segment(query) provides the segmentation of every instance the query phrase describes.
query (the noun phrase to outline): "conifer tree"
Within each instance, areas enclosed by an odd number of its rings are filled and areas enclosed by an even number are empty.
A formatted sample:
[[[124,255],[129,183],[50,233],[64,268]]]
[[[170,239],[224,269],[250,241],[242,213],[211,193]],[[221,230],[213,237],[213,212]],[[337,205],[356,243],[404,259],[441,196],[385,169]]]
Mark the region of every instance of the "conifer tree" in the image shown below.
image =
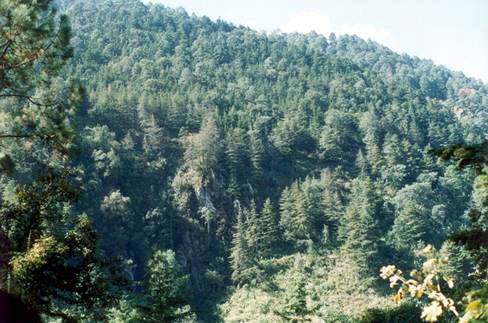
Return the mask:
[[[80,174],[72,165],[77,132],[75,125],[85,92],[76,81],[62,81],[59,77],[60,71],[72,54],[70,25],[67,16],[57,14],[56,4],[52,0],[26,1],[0,1],[0,114],[2,118],[0,135],[2,155],[0,217],[0,241],[8,246],[8,252],[0,254],[0,289],[18,295],[31,308],[50,317],[72,320],[78,318],[70,309],[81,308],[93,314],[92,318],[97,321],[101,306],[111,300],[105,293],[109,283],[101,268],[103,263],[96,251],[96,235],[88,218],[75,212],[73,206],[79,195]]]
[[[232,240],[232,245],[231,250],[230,261],[232,272],[232,280],[237,284],[243,283],[246,279],[246,273],[248,269],[252,266],[249,246],[248,246],[245,221],[243,213],[239,206],[237,213],[237,221],[235,226],[233,235]]]
[[[378,220],[380,209],[380,201],[370,178],[366,177],[361,177],[353,181],[353,187],[350,198],[350,202],[346,209],[344,217],[341,226],[340,235],[344,241],[341,249],[356,262],[361,269],[363,276],[375,271],[375,257],[377,256],[379,239]]]
[[[307,308],[307,291],[306,287],[307,281],[306,276],[301,272],[299,268],[293,268],[289,276],[289,280],[288,287],[285,292],[284,299],[285,297],[285,305],[282,312],[280,313],[283,318],[290,322],[305,322],[310,321],[309,316],[311,311]]]
[[[301,193],[303,201],[302,203],[303,213],[307,223],[307,230],[310,237],[314,242],[319,242],[323,229],[324,224],[324,219],[322,205],[322,188],[319,181],[311,177],[307,177],[300,186]]]
[[[430,210],[423,205],[419,205],[413,201],[406,201],[395,218],[394,223],[390,232],[391,239],[398,249],[407,249],[414,250],[418,243],[424,242],[430,240],[428,236],[430,229],[429,217],[430,215]]]
[[[252,201],[250,207],[245,211],[246,217],[246,238],[247,242],[248,250],[251,255],[258,255],[260,250],[260,246],[261,242],[259,238],[260,236],[260,232],[262,229],[260,226],[260,220],[258,217],[258,213],[256,209],[256,205],[254,201]]]
[[[369,111],[364,114],[360,124],[361,129],[364,134],[363,141],[366,147],[366,155],[364,159],[367,159],[366,163],[371,165],[371,169],[372,173],[376,175],[380,168],[382,159],[380,147],[379,142],[379,127],[380,127],[378,114],[376,109],[373,106]]]
[[[397,248],[414,250],[418,243],[435,243],[439,236],[439,228],[436,228],[432,216],[432,212],[435,201],[435,197],[432,191],[432,186],[428,177],[423,181],[417,182],[406,186],[396,194],[392,201],[395,207],[396,213],[394,221],[390,231],[390,239]]]
[[[272,255],[274,250],[277,246],[280,238],[278,225],[278,221],[277,216],[270,199],[266,199],[263,207],[260,213],[259,226],[259,233],[260,254],[264,257],[268,257]]]
[[[146,282],[147,288],[147,295],[145,295],[146,303],[142,306],[145,320],[149,322],[171,322],[189,315],[191,310],[187,304],[186,294],[186,290],[189,277],[183,273],[181,266],[177,261],[175,252],[171,250],[163,251],[157,250],[148,261]]]
[[[293,211],[292,227],[289,228],[297,240],[305,240],[310,238],[312,231],[312,222],[308,212],[309,210],[309,202],[306,195],[302,185],[298,182],[295,182],[291,187],[291,194],[293,202]]]
[[[242,130],[238,128],[232,130],[226,139],[226,157],[227,163],[229,170],[230,175],[238,181],[242,178],[245,173],[245,161],[247,153],[245,147],[244,134]]]
[[[326,161],[335,165],[341,164],[349,166],[354,164],[354,159],[360,144],[359,139],[356,133],[357,127],[355,119],[350,115],[342,111],[334,109],[331,109],[326,112],[325,119],[325,124],[319,142],[323,157]]]
[[[328,233],[329,242],[333,243],[337,242],[340,219],[344,213],[345,207],[345,199],[341,181],[335,174],[327,170],[321,176],[322,195],[321,202],[321,208],[323,212],[324,224],[323,232],[325,229]]]
[[[282,226],[285,238],[290,241],[298,245],[300,245],[310,240],[312,233],[312,223],[308,213],[308,202],[305,195],[302,191],[298,182],[294,182],[291,187],[284,190],[280,200],[280,225]]]
[[[264,171],[264,157],[265,149],[261,135],[259,131],[261,129],[256,129],[251,131],[250,132],[250,156],[251,162],[253,169],[253,174],[256,179],[258,179],[263,175]]]
[[[285,189],[281,193],[279,204],[280,212],[280,226],[282,227],[285,239],[291,240],[293,237],[290,231],[290,227],[292,226],[294,214],[293,201],[291,196],[291,192],[289,187],[285,187]]]

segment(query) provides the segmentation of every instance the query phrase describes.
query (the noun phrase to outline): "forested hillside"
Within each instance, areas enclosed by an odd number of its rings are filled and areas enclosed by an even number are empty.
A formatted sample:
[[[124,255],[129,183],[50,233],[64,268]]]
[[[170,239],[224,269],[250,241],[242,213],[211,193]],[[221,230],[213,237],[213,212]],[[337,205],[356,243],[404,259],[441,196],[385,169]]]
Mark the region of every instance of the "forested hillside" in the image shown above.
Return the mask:
[[[379,267],[393,262],[407,272],[419,264],[415,252],[432,243],[449,262],[447,271],[461,289],[450,294],[458,302],[466,289],[478,283],[470,274],[477,264],[467,250],[448,238],[470,224],[468,209],[487,205],[471,197],[475,172],[471,167],[461,169],[452,161],[440,159],[435,152],[448,146],[482,144],[488,132],[488,85],[428,61],[396,53],[376,43],[353,36],[306,34],[259,33],[246,27],[187,14],[183,9],[173,9],[158,5],[145,5],[136,0],[65,0],[58,4],[71,21],[73,54],[59,74],[64,80],[77,80],[76,92],[79,110],[68,125],[75,127],[69,145],[74,152],[70,167],[78,192],[73,200],[56,203],[56,213],[83,214],[70,237],[75,241],[79,230],[94,235],[90,245],[93,262],[84,281],[99,287],[101,296],[81,304],[55,301],[63,295],[49,296],[59,312],[77,319],[105,319],[116,322],[160,322],[181,319],[210,321],[278,321],[372,322],[375,314],[390,322],[418,322],[421,308],[418,303],[393,304],[388,284],[379,278]],[[4,154],[15,157],[24,168],[16,181],[21,185],[35,163],[19,138],[7,138]],[[2,214],[12,214],[12,205],[20,204],[11,175],[4,172],[2,179]],[[55,248],[46,240],[43,248]],[[43,159],[41,152],[34,159]]]

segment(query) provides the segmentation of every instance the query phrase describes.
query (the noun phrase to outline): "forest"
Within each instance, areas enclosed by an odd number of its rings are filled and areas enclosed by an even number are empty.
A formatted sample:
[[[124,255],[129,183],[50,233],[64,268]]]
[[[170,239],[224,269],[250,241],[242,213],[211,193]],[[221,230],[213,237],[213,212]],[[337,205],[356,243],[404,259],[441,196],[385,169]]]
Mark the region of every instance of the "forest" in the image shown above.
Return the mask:
[[[335,322],[488,322],[488,84],[426,60],[395,52],[375,42],[352,35],[281,33],[266,33],[155,4],[132,0],[0,0],[0,322]],[[21,309],[2,301],[9,296]]]

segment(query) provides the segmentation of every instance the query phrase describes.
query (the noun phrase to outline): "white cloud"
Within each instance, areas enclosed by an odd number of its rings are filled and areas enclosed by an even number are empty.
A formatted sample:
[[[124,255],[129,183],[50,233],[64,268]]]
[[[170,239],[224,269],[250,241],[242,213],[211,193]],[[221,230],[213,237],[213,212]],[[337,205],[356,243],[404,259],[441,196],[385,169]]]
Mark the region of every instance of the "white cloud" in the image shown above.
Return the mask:
[[[289,33],[294,32],[307,33],[313,31],[328,36],[332,32],[338,35],[345,34],[354,34],[365,39],[371,39],[383,43],[391,43],[390,34],[386,29],[376,26],[368,24],[369,25],[357,24],[345,24],[343,25],[335,23],[327,16],[315,11],[300,11],[294,15],[282,26],[281,31]]]

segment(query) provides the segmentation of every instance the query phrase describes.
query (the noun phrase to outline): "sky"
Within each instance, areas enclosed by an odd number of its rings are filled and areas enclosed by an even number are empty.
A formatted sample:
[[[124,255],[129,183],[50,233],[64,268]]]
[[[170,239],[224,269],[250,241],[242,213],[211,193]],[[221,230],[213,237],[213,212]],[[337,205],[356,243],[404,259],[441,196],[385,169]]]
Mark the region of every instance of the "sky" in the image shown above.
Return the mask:
[[[398,52],[433,60],[437,64],[441,64],[453,70],[462,71],[465,75],[483,80],[488,84],[488,0],[146,0],[151,2],[160,3],[173,8],[182,7],[188,12],[201,16],[207,16],[214,20],[219,18],[236,24],[250,27],[258,31],[307,32],[314,31],[328,36],[332,31],[336,34],[355,34],[366,39],[372,39]]]

